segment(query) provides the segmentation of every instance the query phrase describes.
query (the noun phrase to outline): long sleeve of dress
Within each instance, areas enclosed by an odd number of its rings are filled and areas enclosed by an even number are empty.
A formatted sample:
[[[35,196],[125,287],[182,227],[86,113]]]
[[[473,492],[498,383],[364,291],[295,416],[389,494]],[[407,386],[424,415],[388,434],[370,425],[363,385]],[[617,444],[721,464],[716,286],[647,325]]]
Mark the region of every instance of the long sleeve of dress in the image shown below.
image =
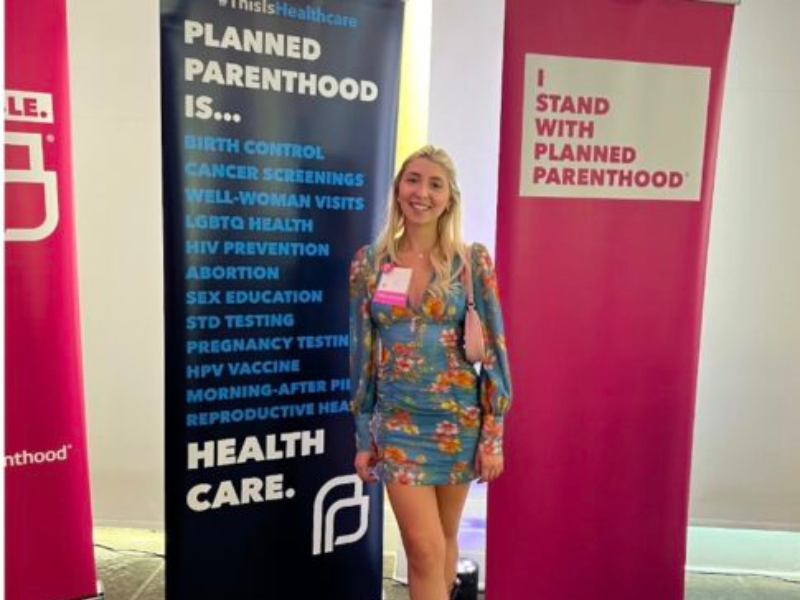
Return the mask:
[[[504,330],[496,276],[492,260],[486,247],[476,243],[473,247],[471,259],[474,278],[476,308],[482,320],[487,357],[482,364],[480,391],[480,404],[482,415],[482,423],[480,445],[483,452],[502,455],[503,419],[511,404],[512,388]]]
[[[376,400],[376,374],[378,337],[375,325],[370,317],[370,301],[374,285],[373,268],[365,246],[356,253],[351,264],[349,278],[349,323],[350,353],[349,357],[351,392],[350,410],[355,417],[356,427],[356,443],[358,451],[369,451],[372,439],[369,427]]]

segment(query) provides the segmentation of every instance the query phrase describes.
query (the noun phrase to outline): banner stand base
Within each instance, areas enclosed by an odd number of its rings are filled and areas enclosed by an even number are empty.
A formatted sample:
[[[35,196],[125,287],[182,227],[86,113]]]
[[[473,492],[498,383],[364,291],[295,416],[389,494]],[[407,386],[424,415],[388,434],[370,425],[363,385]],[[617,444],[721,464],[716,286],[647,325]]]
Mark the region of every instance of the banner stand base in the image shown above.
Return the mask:
[[[105,600],[105,596],[104,587],[101,580],[97,580],[97,591],[96,595],[82,599],[83,600]]]

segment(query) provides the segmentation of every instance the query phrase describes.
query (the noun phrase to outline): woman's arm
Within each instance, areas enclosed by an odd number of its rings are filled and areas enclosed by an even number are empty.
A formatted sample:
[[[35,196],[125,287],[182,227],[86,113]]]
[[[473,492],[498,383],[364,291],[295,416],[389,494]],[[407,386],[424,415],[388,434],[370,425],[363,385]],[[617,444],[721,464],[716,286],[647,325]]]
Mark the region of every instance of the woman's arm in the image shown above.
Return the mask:
[[[356,427],[356,445],[358,451],[370,451],[372,442],[369,426],[375,404],[376,394],[377,334],[369,309],[374,283],[372,275],[373,268],[367,255],[367,247],[362,247],[355,255],[350,266],[349,287],[350,374],[351,386],[351,397],[350,408],[355,417]]]
[[[475,243],[472,248],[471,259],[474,276],[475,298],[476,307],[482,320],[486,353],[486,358],[482,364],[480,399],[482,422],[480,449],[483,454],[502,455],[503,419],[511,404],[512,388],[500,301],[495,270],[489,253],[485,246]]]

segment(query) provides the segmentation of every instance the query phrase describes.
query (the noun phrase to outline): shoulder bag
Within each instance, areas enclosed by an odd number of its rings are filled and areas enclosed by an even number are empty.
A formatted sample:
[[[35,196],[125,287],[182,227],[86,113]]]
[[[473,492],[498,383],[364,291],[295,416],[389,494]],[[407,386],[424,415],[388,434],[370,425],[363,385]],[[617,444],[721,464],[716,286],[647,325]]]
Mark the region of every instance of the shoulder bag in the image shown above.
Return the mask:
[[[464,348],[466,359],[472,363],[482,362],[485,358],[486,354],[484,343],[483,326],[474,301],[474,290],[472,277],[471,262],[472,249],[470,245],[467,250],[468,259],[464,262],[464,268],[462,271],[462,281],[467,298],[464,327]]]

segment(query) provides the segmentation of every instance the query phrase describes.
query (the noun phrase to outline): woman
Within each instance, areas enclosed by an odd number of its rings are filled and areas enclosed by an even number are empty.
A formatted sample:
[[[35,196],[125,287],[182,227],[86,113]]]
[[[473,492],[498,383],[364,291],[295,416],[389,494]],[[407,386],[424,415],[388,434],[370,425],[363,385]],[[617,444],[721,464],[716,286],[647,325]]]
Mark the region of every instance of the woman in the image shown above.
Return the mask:
[[[409,565],[410,600],[443,600],[456,594],[457,531],[471,480],[492,481],[503,472],[502,418],[510,403],[511,389],[495,273],[487,249],[478,243],[466,248],[461,238],[461,199],[451,158],[442,150],[427,145],[406,159],[395,179],[385,227],[375,243],[356,252],[350,271],[351,407],[357,423],[355,469],[364,482],[383,480],[397,519]],[[482,320],[487,353],[479,376],[463,354],[463,328],[466,305],[464,262],[471,264],[475,303]],[[391,281],[398,292],[386,294],[381,290]]]

